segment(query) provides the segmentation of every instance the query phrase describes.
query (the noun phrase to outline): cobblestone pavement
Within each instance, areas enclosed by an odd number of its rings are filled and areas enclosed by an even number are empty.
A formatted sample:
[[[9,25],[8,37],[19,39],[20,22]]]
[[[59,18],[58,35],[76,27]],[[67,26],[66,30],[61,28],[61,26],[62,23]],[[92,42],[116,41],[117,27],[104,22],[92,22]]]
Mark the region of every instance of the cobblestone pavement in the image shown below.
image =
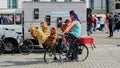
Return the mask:
[[[92,34],[93,38],[94,36],[96,48],[95,47],[93,51],[90,46],[91,45],[87,45],[89,48],[89,52],[90,50],[88,58],[83,62],[66,62],[62,64],[59,62],[55,62],[48,64],[46,64],[43,60],[43,54],[41,53],[33,53],[29,55],[13,54],[15,55],[9,54],[4,54],[0,56],[0,68],[120,68],[120,32],[116,32],[112,38],[107,38],[108,34],[106,34],[103,32],[97,31],[97,32]]]
[[[99,45],[103,45],[107,44],[112,45],[120,45],[120,32],[116,32],[112,35],[114,36],[110,38],[109,36],[108,38],[109,34],[104,33],[106,32],[97,31],[91,35],[95,38],[95,44]]]
[[[97,48],[96,47],[93,51],[91,48],[89,48],[90,52],[89,57],[83,62],[66,62],[62,64],[59,62],[55,62],[48,64],[46,64],[43,60],[43,54],[40,54],[36,53],[38,54],[33,53],[29,55],[25,55],[17,54],[13,55],[9,54],[5,54],[0,56],[0,68],[119,68],[120,66],[120,47],[114,46],[109,45],[103,46],[98,45]]]

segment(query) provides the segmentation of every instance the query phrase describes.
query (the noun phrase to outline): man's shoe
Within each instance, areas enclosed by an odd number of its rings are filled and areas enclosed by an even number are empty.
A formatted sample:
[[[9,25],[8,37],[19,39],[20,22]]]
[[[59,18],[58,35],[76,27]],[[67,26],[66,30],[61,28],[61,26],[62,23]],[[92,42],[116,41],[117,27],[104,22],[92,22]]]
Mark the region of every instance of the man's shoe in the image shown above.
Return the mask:
[[[112,36],[107,36],[110,37],[114,37]]]
[[[110,37],[112,36],[107,36]]]

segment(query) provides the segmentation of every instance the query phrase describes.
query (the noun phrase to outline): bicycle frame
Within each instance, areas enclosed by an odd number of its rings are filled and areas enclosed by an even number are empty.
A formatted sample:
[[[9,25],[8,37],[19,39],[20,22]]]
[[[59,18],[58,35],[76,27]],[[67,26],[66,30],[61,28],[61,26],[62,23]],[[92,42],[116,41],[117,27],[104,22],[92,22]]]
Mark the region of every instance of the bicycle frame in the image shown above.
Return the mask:
[[[86,45],[81,44],[78,40],[77,42],[77,38],[75,42],[74,40],[74,44],[70,45],[69,50],[65,52],[66,54],[67,55],[62,55],[63,51],[64,52],[60,47],[61,46],[57,44],[48,48],[45,52],[44,55],[44,60],[47,64],[49,61],[47,61],[47,52],[49,57],[49,54],[53,54],[54,57],[53,57],[55,61],[57,57],[56,58],[57,54],[56,54],[57,52],[59,56],[60,55],[59,57],[62,62],[62,56],[66,56],[63,58],[67,58],[69,60],[76,60],[78,63],[78,59],[77,61],[75,56],[77,55],[81,55],[85,53],[85,55],[81,56],[80,61],[82,61],[86,60],[87,56],[88,58],[89,51],[87,47],[86,46]],[[55,42],[57,43],[60,41]],[[85,50],[85,52],[82,51]],[[51,57],[51,56],[50,55],[50,57]],[[81,58],[82,58],[82,59],[81,60]]]

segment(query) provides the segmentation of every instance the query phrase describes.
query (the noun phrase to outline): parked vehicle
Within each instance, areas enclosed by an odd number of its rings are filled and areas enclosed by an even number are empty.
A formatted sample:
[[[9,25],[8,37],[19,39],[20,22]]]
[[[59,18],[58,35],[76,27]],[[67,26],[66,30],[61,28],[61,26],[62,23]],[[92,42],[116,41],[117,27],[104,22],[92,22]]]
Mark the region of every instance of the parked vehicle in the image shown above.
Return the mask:
[[[1,9],[0,12],[0,36],[1,40],[4,34],[4,39],[6,42],[4,43],[9,44],[7,45],[11,48],[7,48],[6,51],[12,51],[14,47],[18,47],[17,46],[20,41],[21,40],[17,39],[17,35],[16,32],[23,33],[22,24],[23,26],[22,15],[22,11],[21,11],[17,9]],[[5,29],[11,29],[9,30],[3,30]],[[14,30],[16,31],[11,31]]]
[[[104,26],[105,22],[104,24],[105,17],[106,18],[105,14],[95,14],[97,18],[96,23],[96,29],[99,30],[103,30]]]

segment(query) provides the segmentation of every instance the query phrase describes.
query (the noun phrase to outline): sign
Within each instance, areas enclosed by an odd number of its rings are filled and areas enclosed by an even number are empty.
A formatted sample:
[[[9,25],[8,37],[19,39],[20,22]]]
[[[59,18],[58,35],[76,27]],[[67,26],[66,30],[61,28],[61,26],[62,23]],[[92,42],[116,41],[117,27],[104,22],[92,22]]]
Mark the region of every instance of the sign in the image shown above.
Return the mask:
[[[68,16],[69,16],[69,12],[67,11],[52,11],[51,14],[51,16],[57,17]]]

